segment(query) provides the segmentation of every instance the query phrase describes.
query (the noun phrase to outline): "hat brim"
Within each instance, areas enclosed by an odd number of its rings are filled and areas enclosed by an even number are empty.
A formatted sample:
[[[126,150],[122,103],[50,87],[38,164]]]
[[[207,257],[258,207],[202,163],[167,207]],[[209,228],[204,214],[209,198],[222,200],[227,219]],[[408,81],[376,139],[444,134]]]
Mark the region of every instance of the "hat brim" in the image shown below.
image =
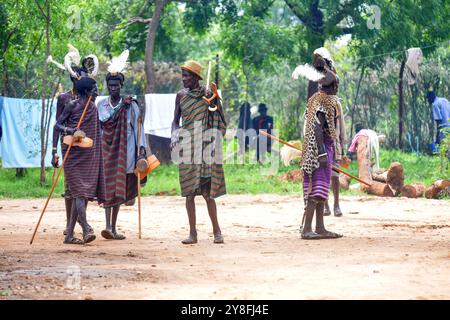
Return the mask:
[[[181,69],[184,70],[188,71],[198,76],[200,80],[203,80],[202,76],[196,71],[195,71],[187,66],[181,66]]]

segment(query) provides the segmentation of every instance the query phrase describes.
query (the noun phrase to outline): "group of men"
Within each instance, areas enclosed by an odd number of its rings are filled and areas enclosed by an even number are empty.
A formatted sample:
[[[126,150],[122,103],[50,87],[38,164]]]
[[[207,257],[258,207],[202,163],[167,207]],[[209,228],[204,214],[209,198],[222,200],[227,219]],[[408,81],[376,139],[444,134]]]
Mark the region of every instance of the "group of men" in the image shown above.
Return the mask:
[[[79,143],[73,143],[64,164],[65,186],[66,226],[64,244],[83,244],[91,242],[96,239],[93,229],[87,222],[86,210],[88,201],[96,201],[105,208],[106,227],[100,234],[106,239],[123,240],[125,236],[118,233],[116,225],[120,206],[131,201],[137,196],[138,178],[134,172],[138,160],[146,158],[147,150],[146,141],[137,101],[128,96],[124,98],[120,93],[125,80],[124,74],[120,71],[108,72],[105,80],[110,96],[94,104],[98,95],[97,84],[82,61],[82,67],[70,67],[73,89],[60,95],[57,102],[57,119],[53,133],[52,165],[56,168],[60,165],[57,147],[60,139],[62,155],[66,155],[70,144],[63,138],[70,136]],[[179,91],[176,97],[176,105],[172,131],[172,148],[183,147],[184,152],[191,151],[188,159],[180,164],[180,181],[182,196],[186,197],[186,206],[190,227],[189,237],[181,242],[185,244],[193,244],[197,242],[195,207],[194,197],[199,194],[204,197],[213,226],[214,243],[223,243],[224,241],[218,221],[216,204],[214,199],[226,193],[224,175],[219,151],[221,140],[214,141],[193,140],[192,146],[186,146],[191,140],[180,136],[180,129],[192,134],[200,126],[202,133],[211,129],[225,135],[226,123],[219,98],[213,99],[209,104],[203,97],[211,97],[212,93],[198,83],[201,78],[201,65],[194,61],[188,61],[181,67],[184,89]],[[209,157],[201,155],[204,159],[199,163],[194,160],[194,150],[207,148],[211,143],[217,145]],[[83,238],[79,239],[74,236],[74,229],[77,221],[81,225]],[[91,143],[84,143],[85,139],[90,139]],[[145,178],[138,183],[145,183]]]

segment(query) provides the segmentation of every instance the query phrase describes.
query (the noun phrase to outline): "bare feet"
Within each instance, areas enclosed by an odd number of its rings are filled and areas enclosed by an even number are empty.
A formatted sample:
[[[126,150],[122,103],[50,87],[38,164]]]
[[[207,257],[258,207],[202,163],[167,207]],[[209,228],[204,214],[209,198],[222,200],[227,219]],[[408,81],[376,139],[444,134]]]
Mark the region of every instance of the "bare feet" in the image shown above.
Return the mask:
[[[327,216],[331,215],[331,213],[328,203],[328,201],[325,201],[324,212],[323,211],[323,216]]]
[[[335,206],[334,209],[334,216],[339,217],[341,217],[343,215],[341,210],[339,206]]]
[[[343,235],[332,232],[325,229],[321,229],[323,230],[316,230],[316,235],[317,233],[319,235],[319,239],[334,239],[343,237]]]

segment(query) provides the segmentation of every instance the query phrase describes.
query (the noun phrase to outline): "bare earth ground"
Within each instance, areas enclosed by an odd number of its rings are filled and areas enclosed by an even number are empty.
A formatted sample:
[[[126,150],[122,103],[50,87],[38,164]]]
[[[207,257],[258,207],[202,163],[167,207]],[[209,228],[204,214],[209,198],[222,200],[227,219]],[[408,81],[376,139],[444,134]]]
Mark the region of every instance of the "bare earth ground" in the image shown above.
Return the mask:
[[[64,203],[62,199],[52,199],[34,243],[30,247],[29,242],[43,204],[44,199],[0,201],[0,299],[450,299],[450,202],[444,200],[362,197],[343,197],[341,203],[344,214],[343,218],[324,217],[328,229],[345,234],[343,238],[336,240],[306,241],[299,238],[298,229],[303,208],[302,197],[271,195],[231,195],[218,199],[219,217],[225,240],[223,245],[213,244],[210,224],[203,198],[197,197],[197,216],[199,243],[190,247],[181,244],[188,231],[183,197],[143,197],[143,238],[137,239],[138,222],[137,207],[123,207],[119,219],[120,230],[128,237],[123,241],[104,240],[99,234],[105,224],[103,210],[92,203],[88,208],[88,219],[96,231],[97,240],[85,246],[64,245],[62,233],[65,223]],[[69,274],[70,266],[79,266],[80,278]]]

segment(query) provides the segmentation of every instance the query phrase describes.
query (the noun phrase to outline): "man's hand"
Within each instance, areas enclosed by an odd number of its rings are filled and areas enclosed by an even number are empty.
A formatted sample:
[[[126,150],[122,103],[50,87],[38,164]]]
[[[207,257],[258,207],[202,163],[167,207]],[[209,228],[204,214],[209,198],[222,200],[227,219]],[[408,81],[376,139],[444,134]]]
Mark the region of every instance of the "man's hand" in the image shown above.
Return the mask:
[[[319,165],[320,168],[326,168],[328,165],[328,158],[327,154],[325,154],[323,155],[318,157]]]
[[[66,127],[64,131],[65,131],[66,134],[70,135],[74,135],[74,133],[79,129],[75,128]]]
[[[172,151],[177,145],[178,145],[179,141],[178,137],[172,137],[171,140],[170,147]]]
[[[79,142],[80,141],[86,137],[86,135],[83,131],[78,129],[74,132],[73,137],[75,142]]]
[[[52,156],[52,158],[51,163],[54,168],[58,168],[59,166],[59,156],[56,151],[55,151]]]
[[[126,107],[129,107],[131,105],[133,98],[130,96],[128,96],[124,98],[123,102]]]
[[[140,153],[138,159],[138,160],[142,159],[146,159],[147,158],[146,154],[146,150],[145,147],[141,146],[140,149]]]

